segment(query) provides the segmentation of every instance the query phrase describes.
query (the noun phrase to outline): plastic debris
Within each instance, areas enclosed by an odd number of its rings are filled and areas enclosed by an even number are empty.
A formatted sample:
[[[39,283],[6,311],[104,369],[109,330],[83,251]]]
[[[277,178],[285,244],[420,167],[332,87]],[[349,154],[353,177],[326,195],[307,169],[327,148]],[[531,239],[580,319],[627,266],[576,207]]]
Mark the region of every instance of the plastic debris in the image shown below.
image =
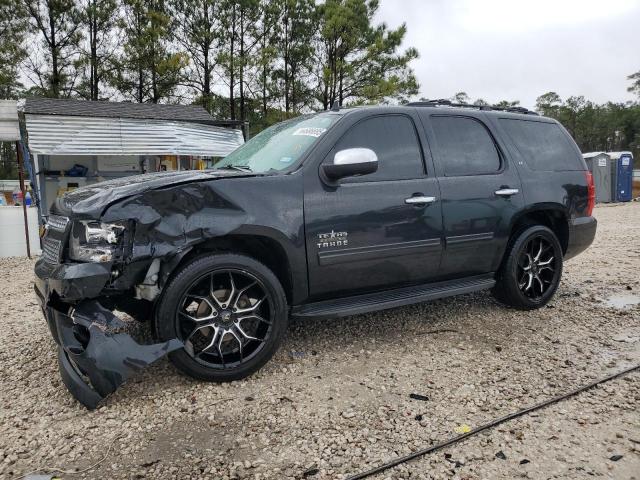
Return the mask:
[[[471,431],[471,427],[470,426],[466,424],[463,424],[455,428],[455,432],[461,434],[465,434],[470,432]]]
[[[412,399],[423,401],[429,401],[429,399],[427,396],[415,393],[412,393],[408,396]]]
[[[614,455],[609,458],[610,461],[616,462],[623,458],[623,455],[621,455],[617,454],[619,455]]]
[[[319,472],[319,470],[316,465],[314,465],[311,467],[303,472],[303,478],[308,478],[317,475]]]

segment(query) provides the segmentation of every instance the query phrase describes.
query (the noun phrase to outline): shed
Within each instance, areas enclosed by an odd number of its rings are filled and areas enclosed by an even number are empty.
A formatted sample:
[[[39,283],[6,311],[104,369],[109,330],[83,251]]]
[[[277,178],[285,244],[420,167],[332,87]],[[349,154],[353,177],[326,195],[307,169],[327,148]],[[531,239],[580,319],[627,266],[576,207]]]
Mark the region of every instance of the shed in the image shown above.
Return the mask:
[[[230,153],[244,142],[240,121],[215,120],[202,106],[144,104],[60,99],[28,98],[23,107],[29,149],[32,155],[35,181],[41,203],[41,214],[46,216],[56,197],[68,190],[107,179],[157,171],[203,169]]]
[[[609,152],[608,154],[612,160],[612,189],[614,201],[623,202],[631,201],[633,197],[633,156],[632,152],[626,151],[620,152]]]
[[[582,154],[589,170],[593,176],[597,203],[608,203],[616,200],[612,197],[612,176],[611,159],[607,153],[603,152],[591,152]]]

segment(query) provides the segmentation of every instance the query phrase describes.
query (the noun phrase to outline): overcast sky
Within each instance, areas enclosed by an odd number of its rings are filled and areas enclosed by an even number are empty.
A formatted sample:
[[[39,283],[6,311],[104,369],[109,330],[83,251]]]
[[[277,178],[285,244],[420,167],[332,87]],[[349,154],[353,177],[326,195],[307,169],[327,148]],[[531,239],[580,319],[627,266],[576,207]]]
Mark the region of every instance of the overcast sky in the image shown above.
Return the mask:
[[[625,90],[631,84],[625,77],[640,70],[640,0],[382,0],[377,18],[393,28],[406,22],[408,30],[404,45],[416,47],[421,57],[412,64],[421,88],[420,95],[429,98],[447,98],[460,91],[466,91],[472,99],[482,98],[490,102],[505,100],[520,100],[523,106],[533,107],[538,96],[549,91],[556,91],[563,99],[572,95],[582,95],[596,102],[632,100],[633,96]]]

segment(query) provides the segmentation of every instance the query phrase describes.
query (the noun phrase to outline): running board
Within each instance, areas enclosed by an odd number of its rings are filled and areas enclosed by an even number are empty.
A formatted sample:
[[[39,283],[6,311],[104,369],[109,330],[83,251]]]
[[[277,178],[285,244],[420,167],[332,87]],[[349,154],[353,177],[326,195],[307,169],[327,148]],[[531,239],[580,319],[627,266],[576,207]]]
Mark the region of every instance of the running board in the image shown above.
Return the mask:
[[[291,317],[308,319],[313,318],[335,318],[387,309],[459,295],[492,288],[495,284],[494,273],[478,276],[458,280],[450,281],[407,287],[391,290],[301,305],[292,307],[291,312]]]

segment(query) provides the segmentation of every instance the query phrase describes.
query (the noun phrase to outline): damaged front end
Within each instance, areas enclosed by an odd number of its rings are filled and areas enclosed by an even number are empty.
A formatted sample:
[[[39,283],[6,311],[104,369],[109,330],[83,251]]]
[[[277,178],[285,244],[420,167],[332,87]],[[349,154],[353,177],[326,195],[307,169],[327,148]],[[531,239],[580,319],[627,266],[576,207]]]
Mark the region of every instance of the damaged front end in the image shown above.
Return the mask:
[[[117,309],[134,315],[145,310],[148,317],[152,299],[158,294],[157,279],[159,260],[148,259],[131,263],[136,225],[131,220],[107,223],[83,220],[72,221],[63,216],[50,215],[43,239],[43,254],[35,268],[36,278],[35,289],[52,335],[58,345],[59,370],[64,384],[78,401],[90,409],[96,408],[99,402],[114,391],[131,376],[167,354],[184,346],[182,341],[175,339],[159,343],[151,343],[144,340],[136,321],[126,322],[112,312]],[[155,283],[146,285],[152,278]]]
[[[176,339],[161,343],[149,344],[138,343],[130,334],[126,324],[98,302],[94,300],[87,300],[68,310],[64,305],[51,302],[45,308],[45,313],[54,337],[58,343],[58,359],[60,372],[63,382],[75,398],[90,410],[96,408],[100,401],[112,393],[130,377],[170,352],[183,347],[184,343]]]
[[[254,221],[262,214],[248,213],[246,202],[277,214],[270,220],[282,231],[291,231],[292,238],[297,238],[298,227],[289,227],[295,218],[285,209],[277,209],[262,198],[257,203],[251,195],[238,196],[239,181],[223,179],[242,177],[252,185],[246,191],[253,191],[258,180],[250,174],[232,171],[194,172],[144,175],[95,184],[69,192],[57,200],[48,218],[42,241],[42,255],[35,267],[35,289],[52,334],[59,347],[60,370],[65,384],[76,398],[88,408],[94,408],[101,399],[115,390],[131,375],[170,352],[184,347],[182,340],[166,338],[150,342],[131,334],[127,327],[151,320],[157,304],[174,270],[188,255],[211,250],[203,245],[209,242],[219,243],[220,238],[229,235],[254,235]],[[281,185],[283,178],[272,177],[272,190],[286,191]],[[136,319],[131,322],[122,321],[118,312],[122,312]],[[300,197],[291,192],[291,203]]]

